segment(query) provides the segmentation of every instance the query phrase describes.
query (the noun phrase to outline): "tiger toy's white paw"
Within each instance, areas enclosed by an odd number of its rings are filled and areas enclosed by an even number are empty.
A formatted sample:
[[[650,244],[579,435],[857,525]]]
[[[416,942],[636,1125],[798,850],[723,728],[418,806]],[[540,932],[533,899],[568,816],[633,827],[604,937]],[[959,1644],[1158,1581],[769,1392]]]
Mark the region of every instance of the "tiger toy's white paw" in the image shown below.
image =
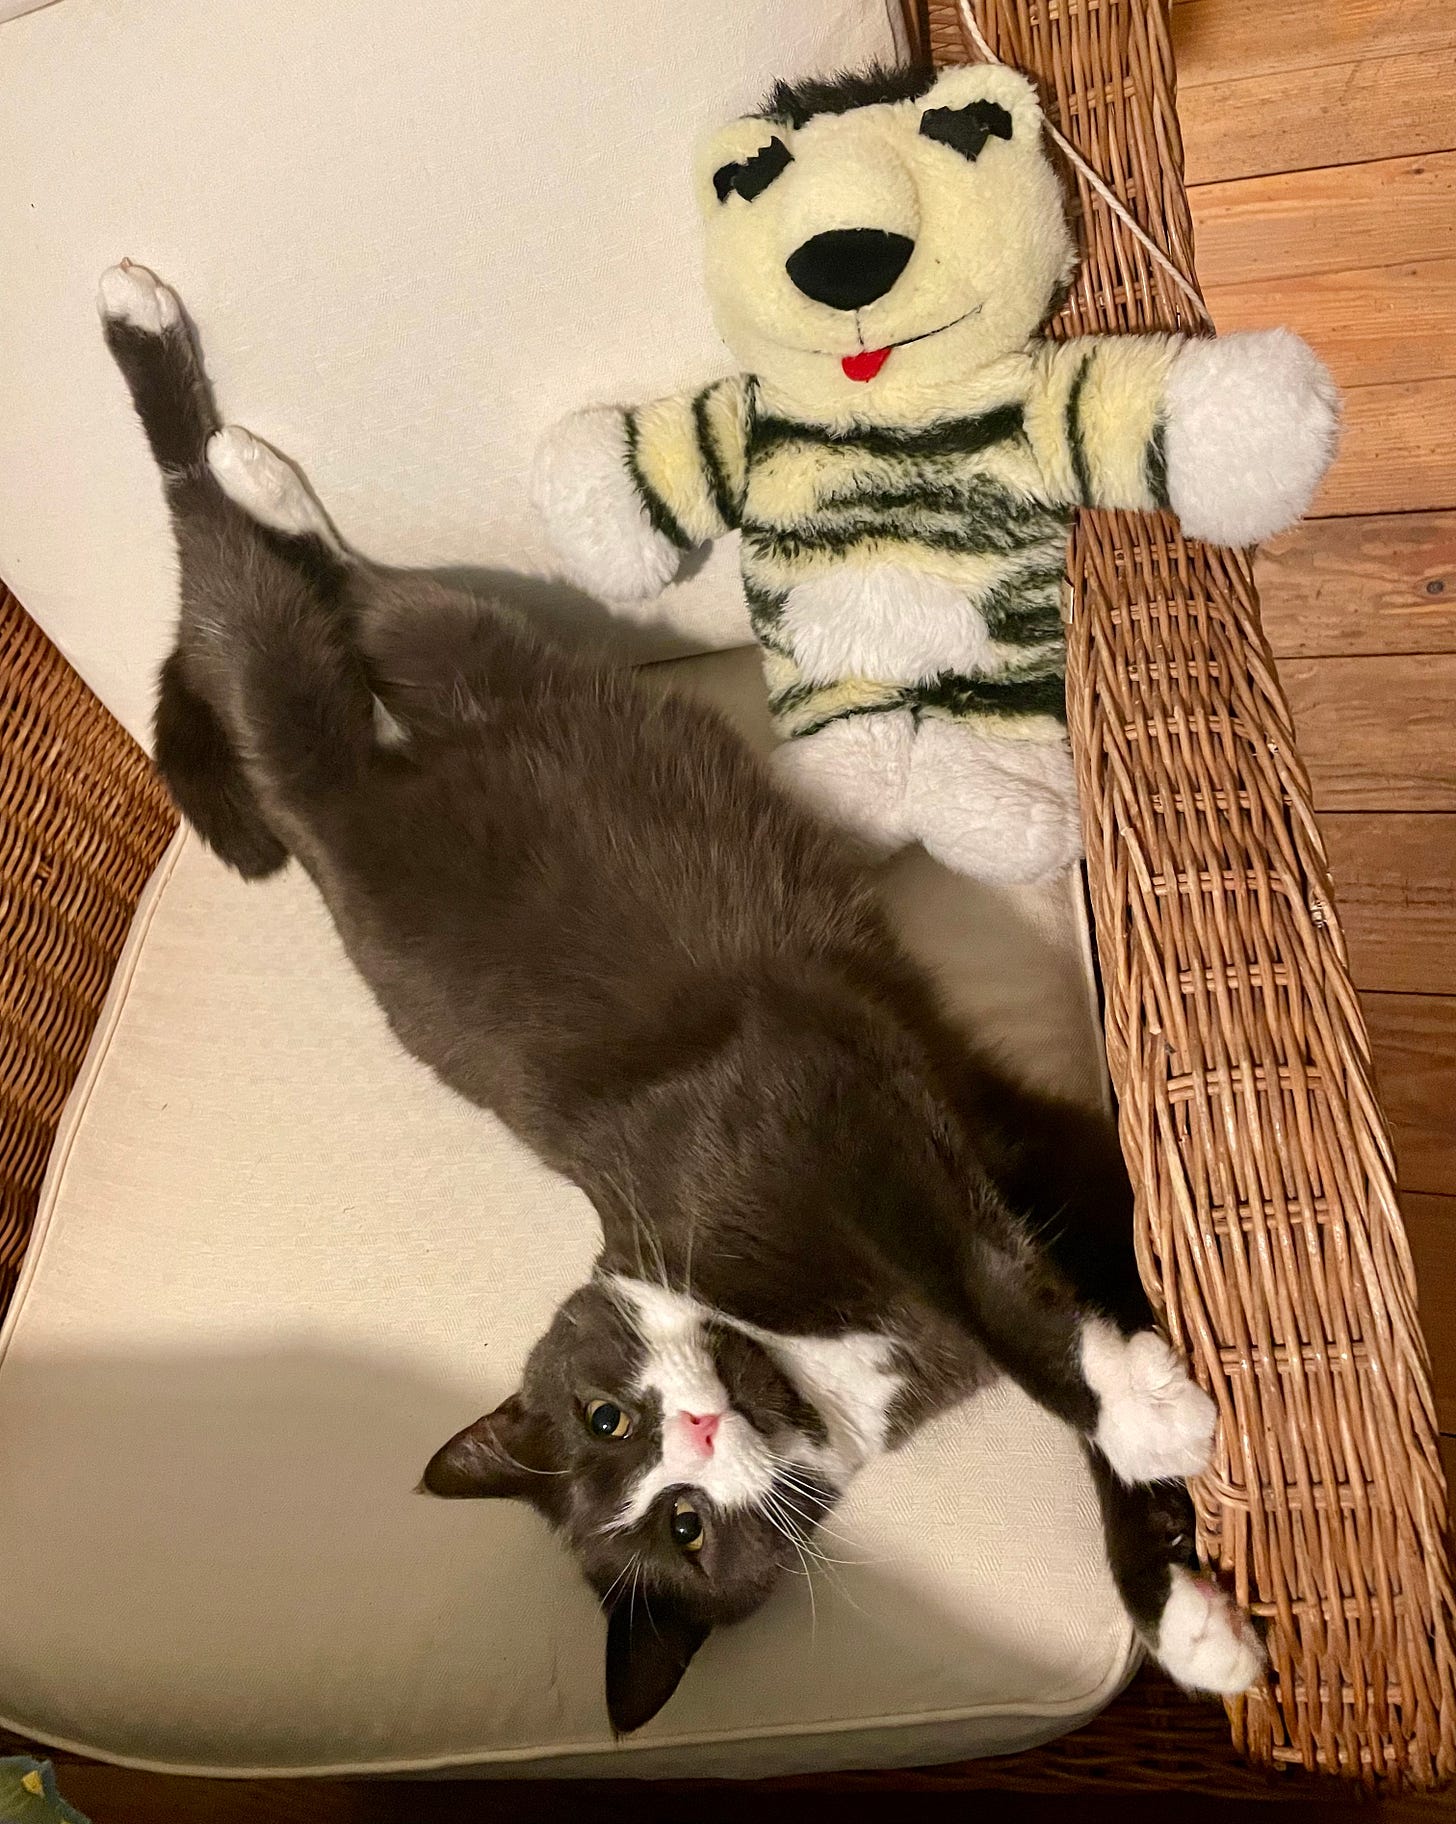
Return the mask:
[[[1288,330],[1277,329],[1190,340],[1180,351],[1169,374],[1165,402],[1168,500],[1188,535],[1226,546],[1248,546],[1289,527],[1306,511],[1336,451],[1339,419],[1338,393],[1328,370],[1303,340]]]
[[[616,408],[598,408],[571,415],[550,431],[537,451],[531,479],[531,496],[567,578],[605,601],[637,602],[657,596],[677,573],[683,552],[653,525],[632,473],[626,416]]]

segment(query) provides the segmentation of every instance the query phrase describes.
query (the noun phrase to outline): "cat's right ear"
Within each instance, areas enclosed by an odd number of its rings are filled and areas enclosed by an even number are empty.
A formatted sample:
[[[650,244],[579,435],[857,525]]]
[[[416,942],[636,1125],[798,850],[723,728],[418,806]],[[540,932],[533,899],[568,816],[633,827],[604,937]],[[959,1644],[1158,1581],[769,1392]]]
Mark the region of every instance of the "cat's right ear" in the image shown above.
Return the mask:
[[[644,1586],[636,1585],[624,1596],[619,1596],[609,1607],[605,1670],[607,1707],[613,1732],[619,1736],[635,1731],[655,1716],[677,1689],[689,1663],[710,1632],[708,1626],[679,1610],[669,1593],[657,1591],[650,1598]]]
[[[548,1512],[556,1505],[564,1464],[560,1461],[554,1433],[543,1415],[526,1406],[519,1394],[514,1394],[493,1411],[456,1434],[430,1458],[420,1488],[446,1498],[522,1498]]]

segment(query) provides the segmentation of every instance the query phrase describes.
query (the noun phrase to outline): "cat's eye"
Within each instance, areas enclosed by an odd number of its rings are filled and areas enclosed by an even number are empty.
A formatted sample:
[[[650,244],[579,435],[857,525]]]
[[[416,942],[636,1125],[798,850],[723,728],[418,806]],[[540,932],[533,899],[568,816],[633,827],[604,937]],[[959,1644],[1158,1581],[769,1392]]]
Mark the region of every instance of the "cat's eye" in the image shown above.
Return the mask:
[[[602,1439],[621,1440],[628,1437],[632,1430],[632,1421],[629,1415],[611,1401],[595,1397],[587,1402],[584,1409],[585,1420],[588,1428],[594,1435]]]
[[[695,1553],[701,1551],[705,1536],[704,1530],[700,1516],[687,1499],[679,1498],[674,1504],[670,1525],[670,1532],[673,1542],[682,1550]]]

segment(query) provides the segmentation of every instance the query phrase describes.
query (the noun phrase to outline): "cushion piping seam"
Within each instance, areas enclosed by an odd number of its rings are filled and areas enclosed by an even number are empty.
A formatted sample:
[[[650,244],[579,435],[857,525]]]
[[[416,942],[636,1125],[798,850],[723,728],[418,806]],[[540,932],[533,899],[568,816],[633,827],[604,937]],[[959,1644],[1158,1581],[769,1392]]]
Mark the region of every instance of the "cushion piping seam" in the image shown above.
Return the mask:
[[[32,1231],[4,1325],[0,1325],[0,1370],[19,1324],[28,1292],[38,1272],[76,1139],[121,1021],[153,921],[190,834],[184,823],[172,838],[144,888],[138,910],[129,929],[78,1077],[68,1095],[41,1188]]]

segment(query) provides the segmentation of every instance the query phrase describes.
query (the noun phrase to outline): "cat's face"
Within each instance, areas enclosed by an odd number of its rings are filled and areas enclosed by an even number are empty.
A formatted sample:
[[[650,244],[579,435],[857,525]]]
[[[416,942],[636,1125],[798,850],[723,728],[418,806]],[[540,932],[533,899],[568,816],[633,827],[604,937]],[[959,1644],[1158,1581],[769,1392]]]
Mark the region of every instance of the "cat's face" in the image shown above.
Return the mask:
[[[426,1468],[425,1487],[438,1495],[511,1497],[530,1500],[564,1535],[609,1615],[606,1684],[610,1720],[620,1733],[640,1727],[665,1703],[712,1626],[742,1619],[761,1605],[785,1569],[803,1567],[800,1548],[840,1490],[824,1427],[766,1340],[720,1321],[691,1298],[642,1281],[601,1273],[567,1300],[530,1356],[520,1392],[446,1444]]]

